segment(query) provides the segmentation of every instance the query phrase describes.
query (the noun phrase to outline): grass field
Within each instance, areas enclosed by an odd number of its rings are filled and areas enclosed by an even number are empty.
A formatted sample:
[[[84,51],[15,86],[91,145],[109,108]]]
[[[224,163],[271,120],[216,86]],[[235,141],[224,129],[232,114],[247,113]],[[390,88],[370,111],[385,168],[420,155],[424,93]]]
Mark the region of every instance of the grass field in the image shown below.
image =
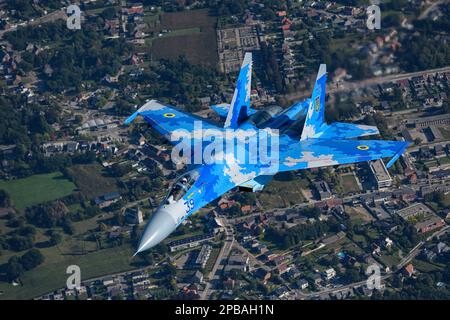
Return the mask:
[[[78,187],[83,195],[88,199],[92,199],[98,196],[111,192],[118,191],[117,185],[115,179],[110,177],[106,177],[103,172],[103,168],[97,164],[90,164],[88,165],[76,165],[70,168],[69,170],[77,187]]]
[[[206,275],[210,273],[217,259],[220,252],[220,248],[213,248],[211,252],[210,256],[203,271],[204,274]]]
[[[443,270],[445,266],[441,264],[432,263],[424,261],[420,259],[414,259],[413,262],[414,267],[420,271],[423,272],[428,273],[426,272],[441,271]]]
[[[40,203],[57,199],[68,195],[76,190],[76,186],[71,182],[63,177],[63,176],[59,171],[54,173],[34,175],[27,178],[7,181],[0,181],[0,189],[6,190],[11,196],[14,206],[18,209],[22,209]]]
[[[384,265],[391,267],[395,265],[399,265],[397,264],[400,263],[401,259],[399,258],[397,253],[386,255],[388,254],[382,254],[380,258]]]
[[[66,270],[69,265],[78,265],[81,270],[81,275],[82,281],[91,278],[112,273],[130,270],[136,268],[130,264],[132,261],[133,248],[129,246],[122,246],[115,248],[102,250],[84,255],[73,256],[60,254],[57,247],[53,247],[41,250],[46,257],[46,261],[34,270],[25,273],[21,278],[23,286],[14,287],[10,284],[4,282],[0,282],[0,291],[4,291],[0,299],[29,299],[53,290],[59,288],[65,287],[67,277]]]
[[[450,139],[450,130],[446,128],[438,127],[440,128],[438,128],[445,140],[446,139]]]
[[[341,184],[344,191],[344,193],[348,193],[357,192],[361,191],[361,190],[358,184],[354,175],[352,174],[341,175]]]
[[[344,206],[344,209],[346,213],[350,216],[350,219],[353,223],[358,224],[365,224],[367,223],[375,220],[366,209],[362,207],[358,207]]]
[[[272,180],[258,196],[264,208],[271,209],[271,208],[286,207],[291,205],[303,203],[306,200],[301,191],[303,185],[300,181],[296,180],[290,181],[282,181]]]
[[[170,30],[161,37],[147,40],[146,44],[150,46],[150,51],[155,59],[175,59],[183,54],[190,62],[199,64],[202,63],[214,66],[218,63],[216,36],[216,29],[217,19],[209,15],[207,10],[191,10],[189,11],[166,13],[160,15],[160,24],[154,24],[153,32],[159,33],[163,30]]]

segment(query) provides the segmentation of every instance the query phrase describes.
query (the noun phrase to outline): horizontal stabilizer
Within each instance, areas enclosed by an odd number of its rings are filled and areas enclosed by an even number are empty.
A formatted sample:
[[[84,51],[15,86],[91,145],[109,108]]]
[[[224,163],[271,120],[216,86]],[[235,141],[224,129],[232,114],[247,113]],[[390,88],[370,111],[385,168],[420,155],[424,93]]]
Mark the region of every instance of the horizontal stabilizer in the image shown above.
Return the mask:
[[[219,104],[210,106],[211,109],[216,112],[219,116],[220,117],[224,119],[226,118],[229,112],[230,106],[230,104],[222,103],[223,104]],[[247,114],[249,116],[253,114],[256,113],[256,110],[249,108],[248,107]]]
[[[242,191],[253,192],[257,192],[262,191],[266,184],[270,182],[274,176],[270,175],[262,175],[257,177],[239,185],[239,190]]]

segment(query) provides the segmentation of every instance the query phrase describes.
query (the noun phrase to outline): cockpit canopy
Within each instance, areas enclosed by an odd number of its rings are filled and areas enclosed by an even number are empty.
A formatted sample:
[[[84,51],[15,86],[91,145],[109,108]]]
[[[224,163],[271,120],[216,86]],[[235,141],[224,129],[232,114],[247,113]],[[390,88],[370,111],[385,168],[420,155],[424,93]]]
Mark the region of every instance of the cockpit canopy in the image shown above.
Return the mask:
[[[187,192],[193,185],[199,177],[199,172],[196,170],[192,170],[177,178],[177,180],[173,183],[164,203],[169,204],[179,201]]]
[[[257,112],[249,117],[249,121],[253,123],[257,128],[261,128],[265,127],[265,125],[277,115],[281,113],[284,110],[279,106],[275,105],[271,105],[264,109]]]

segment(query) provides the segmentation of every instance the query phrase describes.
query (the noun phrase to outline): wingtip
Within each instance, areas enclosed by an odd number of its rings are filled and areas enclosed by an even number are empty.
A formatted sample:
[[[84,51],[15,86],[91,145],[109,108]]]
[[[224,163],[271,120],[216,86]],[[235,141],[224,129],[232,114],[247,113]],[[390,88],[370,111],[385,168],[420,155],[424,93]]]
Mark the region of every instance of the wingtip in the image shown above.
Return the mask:
[[[386,168],[389,169],[397,160],[403,153],[409,145],[411,143],[407,141],[403,141],[403,143],[400,147],[396,153],[389,161],[386,165]]]
[[[326,64],[320,64],[319,70],[317,75],[317,79],[319,79],[327,73],[326,68]]]
[[[139,115],[139,111],[137,111],[134,113],[126,119],[123,123],[124,125],[128,125],[129,124]]]
[[[245,66],[243,65],[251,64],[252,62],[252,53],[250,52],[246,52],[244,56],[244,59],[242,65]]]

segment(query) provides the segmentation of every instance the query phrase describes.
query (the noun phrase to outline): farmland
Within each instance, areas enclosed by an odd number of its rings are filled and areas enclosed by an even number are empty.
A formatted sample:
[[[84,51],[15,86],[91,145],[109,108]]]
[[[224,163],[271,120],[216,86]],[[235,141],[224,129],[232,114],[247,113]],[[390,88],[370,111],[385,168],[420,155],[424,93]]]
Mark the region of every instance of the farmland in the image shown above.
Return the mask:
[[[155,59],[174,59],[181,55],[185,55],[188,60],[196,64],[204,63],[212,66],[216,65],[218,60],[217,53],[216,33],[215,28],[217,23],[216,18],[209,15],[207,10],[194,10],[190,11],[165,13],[160,16],[160,22],[151,30],[159,35],[146,41],[150,48],[150,51]]]
[[[110,177],[106,177],[102,171],[102,167],[96,164],[91,165],[77,165],[70,168],[69,170],[76,185],[87,199],[91,199],[95,197],[100,196],[104,194],[112,192],[117,191],[116,179]]]

